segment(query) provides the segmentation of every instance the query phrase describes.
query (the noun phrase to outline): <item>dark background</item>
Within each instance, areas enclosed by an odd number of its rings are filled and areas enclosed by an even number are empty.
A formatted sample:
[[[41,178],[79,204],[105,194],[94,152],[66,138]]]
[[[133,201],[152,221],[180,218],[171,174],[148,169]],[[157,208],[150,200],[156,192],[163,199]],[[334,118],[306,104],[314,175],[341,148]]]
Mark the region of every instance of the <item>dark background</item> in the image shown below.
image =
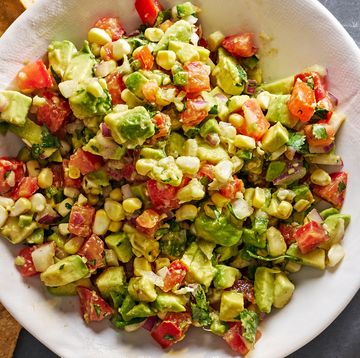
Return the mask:
[[[357,294],[341,315],[321,334],[311,342],[301,349],[290,355],[288,358],[308,358],[312,357],[321,358],[356,358],[360,357],[360,291]],[[360,46],[360,0],[320,0],[320,2],[330,10]],[[38,358],[56,358],[57,356],[50,351],[27,332],[24,328],[20,334],[17,346],[13,358],[35,357]],[[331,34],[329,34],[329,41],[331,41]]]

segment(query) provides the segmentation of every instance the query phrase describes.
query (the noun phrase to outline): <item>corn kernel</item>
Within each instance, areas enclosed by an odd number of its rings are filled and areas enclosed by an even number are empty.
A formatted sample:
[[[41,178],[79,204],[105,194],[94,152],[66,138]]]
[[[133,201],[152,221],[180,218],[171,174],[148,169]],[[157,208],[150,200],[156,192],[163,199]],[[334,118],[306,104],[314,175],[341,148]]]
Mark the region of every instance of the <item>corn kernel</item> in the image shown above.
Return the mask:
[[[74,236],[74,237],[70,239],[65,243],[64,248],[65,252],[71,255],[77,253],[78,251],[82,246],[84,242],[84,238],[83,238],[79,236]]]
[[[282,236],[281,232],[274,227],[269,227],[266,232],[267,244],[268,251],[271,256],[277,256],[282,255],[286,252],[287,246],[283,236]]]
[[[207,40],[208,44],[208,48],[213,52],[217,50],[221,45],[221,44],[225,37],[223,33],[220,31],[216,31],[208,36]]]
[[[106,95],[103,89],[100,84],[97,80],[93,80],[89,82],[86,88],[87,92],[88,92],[97,98],[104,98]]]
[[[0,206],[0,228],[4,225],[8,217],[8,213],[6,209],[2,206]]]
[[[257,96],[256,99],[260,106],[262,110],[267,110],[269,106],[271,97],[272,96],[269,92],[265,91],[261,91]]]
[[[58,229],[60,234],[64,236],[68,235],[69,234],[70,234],[68,227],[68,223],[62,223],[58,225]]]
[[[73,198],[73,199],[79,196],[80,195],[80,191],[76,188],[70,187],[65,187],[64,190],[64,194],[66,197]]]
[[[286,263],[285,270],[291,273],[294,273],[300,271],[300,270],[302,266],[302,265],[296,262],[290,261]]]
[[[255,188],[247,188],[246,190],[245,188],[244,198],[248,203],[251,207],[252,206],[253,196],[254,198],[255,192]]]
[[[37,179],[38,179],[38,184],[40,188],[45,189],[50,188],[48,187],[52,186],[53,180],[53,174],[50,168],[43,168],[40,172]]]
[[[343,258],[345,254],[345,252],[343,248],[340,244],[335,244],[331,246],[327,254],[328,262],[328,266],[333,267],[337,265]]]
[[[331,183],[331,179],[330,175],[324,170],[322,169],[317,169],[311,174],[310,178],[311,182],[317,185],[324,186],[326,186],[330,184]]]
[[[166,267],[170,265],[170,260],[167,258],[158,258],[158,260],[157,258],[155,262],[156,272],[157,272],[164,267]]]
[[[137,276],[142,276],[142,271],[152,271],[151,265],[147,260],[146,258],[142,257],[136,257],[134,260],[133,266],[134,268],[134,275]]]
[[[45,209],[46,203],[46,198],[40,193],[36,193],[30,197],[30,201],[32,206],[32,210],[35,212],[41,212]]]
[[[228,160],[221,160],[214,168],[214,174],[217,181],[221,183],[225,183],[229,181],[230,180],[232,176],[232,172],[233,168],[232,167],[232,163]]]
[[[13,199],[5,197],[0,196],[0,206],[4,207],[6,209],[10,209],[14,204],[15,203]]]
[[[256,187],[254,193],[253,201],[252,202],[252,206],[256,208],[260,209],[265,203],[266,198],[265,193],[263,188]]]
[[[294,209],[298,212],[301,212],[306,210],[311,204],[308,200],[302,199],[301,199],[294,205]]]
[[[27,170],[30,177],[37,177],[39,174],[41,170],[40,164],[35,160],[31,160],[26,163]]]
[[[106,199],[105,202],[104,207],[105,211],[110,219],[110,220],[115,221],[120,221],[125,219],[125,215],[124,210],[121,204],[121,203],[118,202],[111,199]]]
[[[176,221],[193,220],[196,218],[198,211],[197,207],[194,205],[188,204],[182,206],[177,210],[176,211]]]
[[[142,207],[142,203],[140,199],[136,198],[128,198],[123,201],[122,205],[125,212],[131,214],[138,210]]]
[[[30,200],[29,200],[25,198],[19,198],[11,209],[9,215],[13,217],[18,216],[26,212],[31,210],[32,206]]]
[[[99,28],[91,28],[89,32],[88,33],[88,41],[91,43],[95,43],[99,45],[104,45],[107,43],[112,41],[112,39],[110,35],[104,30]]]
[[[212,195],[211,194],[211,199],[214,203],[216,207],[221,209],[222,208],[226,206],[226,205],[230,203],[230,199],[227,198],[220,194],[220,193],[217,192]]]
[[[80,172],[79,168],[71,166],[69,166],[68,171],[69,177],[72,179],[76,179],[80,178],[81,173]]]
[[[174,51],[168,50],[162,50],[158,52],[156,58],[156,62],[158,65],[166,70],[171,70],[172,66],[175,64],[176,60],[176,55]]]
[[[115,188],[110,192],[109,196],[112,200],[119,201],[121,201],[123,196],[122,197],[122,192],[120,188]]]
[[[94,205],[96,205],[97,204],[99,199],[98,195],[90,194],[88,194],[88,198],[87,199],[89,204]]]
[[[110,224],[110,220],[105,211],[106,210],[101,209],[96,212],[93,225],[93,233],[95,233],[97,235],[104,235],[107,231]]]
[[[235,128],[239,128],[243,125],[245,120],[243,116],[237,113],[232,113],[229,117],[228,119],[229,123],[233,125]]]
[[[77,202],[79,205],[83,205],[87,204],[88,200],[84,195],[80,193],[79,198],[78,196]]]
[[[240,135],[236,135],[234,142],[234,145],[239,148],[249,149],[253,149],[256,148],[256,143],[254,138],[247,136],[239,134]]]
[[[205,195],[204,187],[198,179],[194,178],[185,186],[178,191],[176,195],[177,199],[182,203],[182,202],[186,202],[194,200],[201,200]]]
[[[233,96],[229,99],[228,104],[229,113],[231,113],[239,111],[242,107],[245,102],[251,98],[247,95],[236,95],[234,96]]]
[[[159,42],[164,34],[164,32],[159,28],[150,28],[150,27],[146,29],[144,33],[145,38],[152,42]]]
[[[74,200],[70,198],[67,198],[63,200],[63,201],[56,205],[56,209],[59,214],[63,217],[64,217],[70,213],[73,203],[74,205]]]
[[[95,43],[91,43],[90,47],[91,51],[96,57],[100,56],[101,46]]]
[[[112,56],[114,60],[118,61],[124,58],[124,56],[129,54],[131,51],[131,47],[128,42],[124,39],[120,39],[112,43]]]
[[[109,226],[109,231],[116,233],[117,232],[121,230],[122,226],[122,222],[120,221],[111,221],[110,225]]]
[[[182,171],[182,172],[187,174],[194,175],[199,171],[200,166],[200,162],[199,158],[190,156],[181,156],[176,159],[176,163]]]
[[[184,145],[184,156],[191,156],[196,157],[197,155],[198,148],[198,144],[196,140],[194,139],[187,139]]]
[[[284,220],[288,219],[292,213],[293,209],[292,205],[287,201],[281,201],[277,209],[277,217]]]

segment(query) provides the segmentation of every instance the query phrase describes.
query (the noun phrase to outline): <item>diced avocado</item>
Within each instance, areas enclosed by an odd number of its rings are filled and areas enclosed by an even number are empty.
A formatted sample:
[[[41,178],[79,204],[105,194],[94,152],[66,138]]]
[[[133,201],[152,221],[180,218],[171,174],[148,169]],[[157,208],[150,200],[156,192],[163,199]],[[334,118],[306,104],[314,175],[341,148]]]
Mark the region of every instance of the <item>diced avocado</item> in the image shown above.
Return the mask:
[[[186,248],[187,240],[186,234],[186,230],[182,230],[178,231],[171,231],[162,236],[160,240],[159,239],[160,246],[160,250],[162,254],[167,256],[174,257],[180,257],[184,252]]]
[[[182,155],[185,142],[185,138],[180,134],[176,132],[172,132],[169,137],[166,145],[166,149],[165,149],[168,156],[172,156],[175,158]]]
[[[266,176],[266,181],[270,182],[274,180],[276,178],[281,175],[284,170],[286,166],[286,163],[283,161],[271,161],[267,169]]]
[[[156,46],[154,50],[155,53],[159,51],[160,50],[166,50],[170,41],[175,40],[187,43],[191,40],[190,39],[192,32],[192,27],[190,23],[184,20],[180,20],[176,22],[173,25],[168,28],[163,36]]]
[[[40,274],[40,278],[44,285],[52,287],[63,286],[67,284],[78,280],[88,275],[89,271],[86,265],[80,256],[76,255],[72,255],[65,258],[50,266],[47,270]]]
[[[196,46],[182,42],[178,41],[170,41],[169,44],[169,50],[173,51],[176,53],[177,57],[181,63],[184,63],[194,61],[198,61],[200,60],[200,56]]]
[[[34,244],[38,245],[43,243],[44,241],[44,229],[40,228],[35,230],[34,231],[31,235],[26,238],[26,243],[30,244]]]
[[[148,304],[144,303],[139,303],[126,312],[126,316],[127,320],[130,320],[136,318],[145,318],[151,316],[155,314]]]
[[[224,291],[221,296],[220,311],[219,318],[223,321],[237,321],[241,312],[244,310],[244,299],[243,294],[235,291]]]
[[[130,74],[126,77],[125,84],[127,88],[139,98],[143,99],[144,97],[142,90],[142,87],[149,81],[144,75],[137,71]]]
[[[142,276],[143,277],[132,277],[129,282],[128,289],[128,291],[131,297],[136,301],[151,302],[155,301],[157,297],[157,295],[154,284],[146,277]]]
[[[140,151],[140,158],[144,158],[151,159],[159,160],[166,157],[166,155],[164,151],[160,149],[158,149],[147,147],[143,147]]]
[[[30,119],[26,118],[25,123],[20,127],[15,125],[11,125],[9,126],[9,130],[17,135],[22,139],[27,142],[28,145],[39,144],[41,144],[42,132],[42,128]]]
[[[245,70],[237,63],[236,59],[229,55],[223,48],[219,48],[218,53],[218,63],[211,74],[216,78],[217,87],[218,86],[226,93],[232,95],[238,95],[242,93],[244,89],[247,80],[247,76]]]
[[[326,218],[325,219],[325,224],[326,222],[327,226],[330,226],[332,222],[335,222],[341,219],[344,220],[345,228],[349,225],[351,219],[351,215],[345,214],[336,213],[331,215]]]
[[[296,195],[294,199],[295,202],[297,202],[300,200],[308,200],[311,204],[314,200],[313,196],[309,187],[307,184],[301,184],[303,185],[296,186],[291,189]]]
[[[329,216],[325,219],[324,223],[324,227],[328,233],[330,239],[322,243],[319,247],[325,249],[329,249],[333,244],[337,244],[342,240],[344,236],[345,230],[350,221],[350,215],[340,214],[336,214]]]
[[[285,306],[290,300],[293,294],[295,287],[294,285],[282,271],[281,273],[275,274],[274,287],[274,300],[273,305],[277,308],[281,308]]]
[[[214,279],[214,284],[215,288],[219,289],[223,289],[232,287],[235,281],[240,278],[241,275],[239,270],[235,268],[225,265],[216,265],[215,267],[217,271],[216,272]]]
[[[107,246],[115,252],[120,262],[126,263],[130,261],[133,255],[132,250],[131,244],[129,240],[129,239],[125,233],[117,233],[109,235],[105,238],[105,242]]]
[[[296,117],[292,116],[288,108],[288,103],[290,99],[290,95],[271,95],[270,101],[266,117],[270,122],[279,122],[285,126],[289,128],[293,128],[297,124],[298,120]]]
[[[121,307],[118,308],[118,310],[121,315],[125,321],[127,321],[131,319],[127,316],[127,312],[129,312],[136,304],[132,297],[128,294],[127,294],[121,303]],[[119,306],[118,302],[117,301],[117,306]]]
[[[202,125],[200,129],[200,133],[201,137],[206,138],[207,135],[211,133],[219,133],[220,131],[220,129],[217,121],[215,118],[211,118],[208,120],[203,124]]]
[[[125,273],[123,267],[110,267],[105,270],[97,277],[95,282],[98,289],[102,297],[106,299],[110,299],[110,293],[113,291],[122,291],[126,283],[126,278]]]
[[[159,312],[183,312],[187,311],[185,306],[188,300],[184,295],[178,295],[170,293],[162,293],[162,292],[158,294],[158,295],[155,302],[155,306]]]
[[[242,234],[242,230],[240,230],[231,224],[230,220],[224,215],[220,215],[215,219],[208,216],[202,211],[196,218],[194,223],[197,236],[220,245],[225,246],[232,246],[237,244],[240,242]]]
[[[105,122],[110,129],[114,140],[119,144],[124,144],[128,148],[133,148],[144,143],[149,138],[155,134],[155,125],[151,120],[150,115],[144,107],[140,106],[121,112],[113,112],[107,115],[104,119]]]
[[[77,295],[77,287],[82,286],[80,287],[92,288],[92,283],[90,279],[91,278],[83,278],[79,280],[65,285],[56,287],[47,287],[48,292],[54,295],[59,296],[73,296]]]
[[[216,259],[217,257],[218,262],[221,262],[226,261],[237,254],[238,253],[238,249],[237,245],[236,245],[228,247],[220,246],[215,249]]]
[[[187,280],[190,282],[196,282],[202,284],[206,287],[209,287],[214,276],[216,271],[211,262],[203,253],[194,241],[188,248],[185,252],[181,260],[189,269],[187,276]]]
[[[144,183],[140,183],[142,184],[137,184],[131,185],[131,191],[134,196],[135,197],[139,198],[143,203],[144,206],[149,203],[149,199],[147,193],[146,184]]]
[[[60,249],[64,248],[66,241],[65,237],[56,232],[54,232],[49,236],[47,237],[47,241],[54,241],[57,247],[62,248]]]
[[[1,120],[17,126],[22,126],[25,124],[26,118],[32,102],[31,98],[18,92],[14,91],[0,91],[0,97],[3,97],[7,104],[0,114],[0,118]]]
[[[229,159],[229,157],[227,151],[222,147],[221,146],[213,147],[204,143],[200,143],[198,149],[197,154],[198,158],[202,161],[206,161],[212,164],[216,164],[225,159]]]
[[[3,226],[0,230],[0,234],[13,244],[19,244],[32,234],[37,227],[37,223],[33,222],[29,225],[25,227],[20,227],[19,222],[19,218],[17,217],[8,217],[8,218]]]
[[[61,41],[52,41],[48,48],[48,52],[49,66],[56,74],[62,78],[71,60],[77,52],[75,45],[71,42],[67,40]]]
[[[210,313],[211,323],[210,329],[212,333],[217,334],[215,335],[223,336],[224,334],[227,330],[227,325],[221,322],[219,317],[217,313],[215,311]]]
[[[190,2],[186,2],[181,4],[176,5],[176,9],[178,17],[182,18],[185,17],[192,15],[196,13],[196,7]]]
[[[32,222],[32,215],[20,215],[19,218],[18,225],[22,228],[23,228],[30,225]]]
[[[325,220],[328,217],[332,215],[338,214],[340,213],[338,209],[332,207],[327,209],[326,209],[320,212],[321,217]]]
[[[269,129],[265,134],[262,140],[262,145],[264,150],[268,152],[274,152],[280,148],[282,146],[288,142],[289,138],[288,132],[286,128],[279,122],[276,123],[276,124],[269,128]]]
[[[274,269],[263,267],[259,267],[256,269],[255,276],[254,289],[256,302],[261,312],[270,313],[272,305],[274,301],[274,279],[275,281],[274,273]]]
[[[273,94],[280,94],[278,95],[290,94],[292,90],[292,88],[294,84],[294,76],[292,76],[272,82],[261,84],[260,88]]]
[[[325,269],[325,261],[326,257],[325,250],[323,249],[317,248],[306,254],[302,254],[298,248],[297,244],[293,243],[295,244],[291,244],[286,253],[290,255],[294,256],[302,260],[301,264],[323,270]]]
[[[244,228],[243,231],[242,237],[242,241],[247,245],[254,246],[260,248],[265,248],[266,246],[266,237],[263,236],[265,235],[259,235],[256,231],[252,229]]]

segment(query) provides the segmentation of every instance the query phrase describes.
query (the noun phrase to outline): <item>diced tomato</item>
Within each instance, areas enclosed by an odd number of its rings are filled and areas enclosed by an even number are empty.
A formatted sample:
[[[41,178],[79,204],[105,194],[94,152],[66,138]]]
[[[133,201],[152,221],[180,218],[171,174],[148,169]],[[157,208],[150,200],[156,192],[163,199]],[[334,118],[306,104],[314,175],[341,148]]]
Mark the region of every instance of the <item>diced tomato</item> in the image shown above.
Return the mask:
[[[297,228],[298,227],[291,224],[287,224],[281,223],[279,226],[279,230],[284,238],[285,241],[287,245],[289,245],[295,241],[295,239],[294,234]]]
[[[86,323],[89,323],[93,321],[100,321],[109,316],[113,314],[113,309],[106,303],[104,299],[99,296],[96,291],[80,286],[77,290],[80,300],[80,307],[81,313]]]
[[[155,24],[159,13],[163,10],[163,8],[158,0],[135,0],[135,7],[143,23],[152,26]]]
[[[163,292],[167,292],[171,290],[176,286],[181,284],[185,278],[186,274],[187,274],[188,270],[187,266],[183,264],[180,260],[177,260],[172,262],[168,268],[168,271],[164,279],[164,283]]]
[[[102,157],[93,154],[85,151],[83,149],[79,148],[74,154],[70,156],[69,167],[75,167],[79,169],[82,175],[85,175],[91,172],[98,170],[103,165],[103,161]]]
[[[171,120],[169,116],[163,113],[157,113],[152,120],[155,124],[156,128],[156,134],[152,137],[152,141],[159,139],[157,138],[162,138],[167,136],[170,132],[171,126]]]
[[[208,49],[208,44],[207,40],[203,37],[200,37],[199,41],[198,42],[198,46],[204,47],[204,48]]]
[[[330,145],[335,139],[335,132],[334,128],[331,124],[323,123],[321,124],[317,123],[319,124],[310,125],[306,125],[304,129],[308,143],[312,146],[317,147],[324,147]]]
[[[24,176],[24,163],[15,159],[7,157],[0,157],[0,194],[4,194],[8,192],[17,186],[19,182]]]
[[[143,85],[142,90],[144,96],[147,101],[153,103],[156,101],[156,95],[159,89],[159,87],[156,81],[148,81]]]
[[[95,270],[105,266],[104,255],[104,242],[96,234],[92,234],[89,239],[85,242],[78,252],[79,255],[84,257],[87,259],[87,263],[86,263],[90,270]]]
[[[17,267],[23,277],[27,277],[36,275],[38,273],[35,268],[32,257],[32,253],[36,248],[36,246],[31,246],[33,247],[28,247],[24,248],[19,252],[18,257],[22,259],[24,263],[24,264],[20,266],[21,265],[17,266]]]
[[[315,194],[324,200],[332,204],[335,208],[339,209],[342,207],[345,197],[346,190],[347,184],[347,178],[348,176],[346,172],[337,172],[330,174],[331,179],[331,183],[326,186],[313,185],[312,187],[314,194]]]
[[[81,178],[73,179],[69,177],[69,169],[68,171],[69,165],[69,160],[67,159],[63,159],[62,165],[63,171],[63,186],[66,187],[81,188],[82,180]]]
[[[299,228],[294,232],[294,236],[299,248],[301,253],[305,254],[311,251],[316,248],[320,244],[328,240],[329,238],[325,229],[318,223],[314,221],[312,221],[306,224],[305,224]]]
[[[112,73],[108,75],[105,79],[107,83],[107,87],[112,100],[112,105],[121,104],[125,102],[121,99],[121,93],[126,87],[123,80],[122,76],[117,72],[112,72]]]
[[[189,312],[184,312],[180,313],[169,313],[165,316],[164,320],[155,325],[151,333],[151,335],[163,348],[167,348],[171,346],[175,343],[181,340],[185,337],[185,334],[189,327],[191,323],[191,316]]]
[[[254,39],[254,33],[240,33],[234,35],[228,36],[222,41],[222,45],[228,52],[234,56],[239,57],[250,57],[256,54],[257,50]]]
[[[288,108],[292,115],[298,118],[303,122],[308,122],[314,114],[316,105],[316,100],[314,90],[311,89],[308,84],[304,83],[299,79],[297,79],[294,85],[289,103],[288,104]]]
[[[188,98],[186,102],[186,107],[184,111],[180,114],[180,122],[187,126],[195,126],[202,122],[207,116],[208,115],[208,111],[206,102],[203,100],[201,96],[198,97],[194,99],[190,99]]]
[[[315,72],[305,72],[297,75],[296,75],[294,79],[294,83],[296,82],[298,78],[303,82],[308,83],[314,82],[313,83],[314,90],[315,94],[315,97],[317,102],[323,99],[327,95],[326,86],[324,78],[319,75],[319,73]]]
[[[154,208],[159,211],[171,209],[175,209],[179,207],[179,202],[177,198],[176,199],[177,188],[173,186],[166,184],[159,183],[154,180],[148,180],[146,184],[147,184],[147,189],[150,200]]]
[[[264,135],[270,126],[270,124],[265,117],[262,111],[260,106],[256,100],[252,98],[248,100],[243,104],[242,109],[245,119],[243,125],[237,129],[238,132],[245,135],[253,138],[257,141],[261,139]]]
[[[144,46],[135,54],[134,59],[138,59],[141,63],[141,67],[146,70],[151,70],[154,64],[154,56],[153,56],[149,47],[150,46]]]
[[[90,236],[92,232],[92,226],[94,218],[95,212],[95,208],[89,205],[80,205],[76,204],[72,207],[70,215],[68,228],[70,233],[74,235],[84,237],[86,238]]]
[[[111,37],[113,42],[123,37],[125,31],[121,24],[120,19],[117,17],[103,17],[95,23],[94,28],[99,28],[105,30]]]
[[[198,93],[202,91],[206,91],[210,89],[210,67],[202,62],[198,61],[195,61],[184,64],[184,69],[188,74],[187,84],[184,87],[185,91],[190,94]]]
[[[241,323],[234,323],[229,330],[225,333],[223,337],[224,339],[230,347],[231,349],[243,356],[245,356],[250,350],[252,346],[252,344],[243,337],[243,329],[241,325]]]
[[[151,209],[147,209],[143,211],[143,213],[136,218],[136,223],[142,227],[148,229],[150,229],[156,226],[160,220],[160,216],[155,210]]]
[[[50,167],[51,171],[52,169],[53,177],[53,181],[52,186],[56,187],[57,188],[63,188],[64,184],[64,174],[63,165],[61,164],[51,164]]]
[[[232,181],[227,184],[219,190],[220,194],[229,199],[235,199],[236,195],[237,192],[242,191],[242,190],[244,187],[243,181],[242,180],[237,178],[238,177],[234,177]]]
[[[210,164],[203,164],[200,168],[197,174],[198,177],[201,178],[206,177],[210,179],[211,180],[213,180],[215,175],[214,172],[214,165]]]
[[[236,281],[235,281],[234,285],[231,288],[231,289],[243,294],[244,298],[249,302],[253,304],[255,304],[255,299],[254,286],[252,282],[246,279],[240,279]]]
[[[19,199],[21,197],[28,198],[32,196],[39,188],[38,184],[37,177],[25,177],[23,178],[22,178],[18,185],[15,189],[14,191],[11,195],[11,197],[15,200]]]
[[[25,65],[18,73],[16,79],[17,85],[21,91],[31,91],[36,89],[51,88],[53,84],[51,77],[43,61],[40,59],[32,63]]]

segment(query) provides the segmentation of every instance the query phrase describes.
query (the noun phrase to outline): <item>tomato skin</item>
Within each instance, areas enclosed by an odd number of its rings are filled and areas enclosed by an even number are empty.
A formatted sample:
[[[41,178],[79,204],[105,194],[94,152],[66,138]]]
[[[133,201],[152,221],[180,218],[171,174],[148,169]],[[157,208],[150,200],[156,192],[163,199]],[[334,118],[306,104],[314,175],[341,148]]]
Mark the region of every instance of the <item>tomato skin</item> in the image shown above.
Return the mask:
[[[120,19],[117,17],[103,17],[96,22],[94,26],[95,28],[99,28],[105,30],[111,37],[113,42],[114,41],[115,41],[121,38],[122,38],[125,33],[125,31],[121,24]]]
[[[317,102],[325,98],[327,94],[326,89],[326,84],[324,78],[319,75],[319,73],[315,72],[311,71],[313,72],[307,72],[301,73],[295,76],[294,80],[294,84],[296,82],[298,78],[303,82],[305,82],[305,83],[312,77],[314,84],[314,90],[316,102]]]
[[[149,26],[153,26],[156,22],[159,12],[163,10],[163,8],[159,2],[158,0],[135,0],[135,7],[143,23],[149,25]]]
[[[89,205],[81,205],[75,204],[72,208],[70,214],[69,223],[68,227],[71,234],[82,237],[86,238],[90,236],[92,232],[92,226],[95,214],[95,208]]]
[[[151,70],[154,64],[154,57],[151,52],[151,51],[148,46],[143,46],[140,51],[138,51],[134,57],[136,59],[140,60],[141,64],[141,67],[146,70]]]
[[[146,184],[149,197],[152,204],[154,208],[158,211],[160,211],[178,208],[180,204],[177,198],[176,199],[177,188],[167,184],[158,183],[157,181],[153,180],[148,180]]]
[[[115,72],[114,72],[112,73],[111,73],[105,78],[107,85],[108,90],[111,97],[112,103],[113,105],[120,104],[124,103],[124,102],[121,98],[121,93],[126,87],[122,77],[119,73]]]
[[[316,101],[314,90],[311,89],[307,84],[303,82],[298,78],[295,83],[292,92],[288,106],[289,110],[293,116],[297,117],[300,121],[304,122],[308,122],[314,114],[315,111]]]
[[[153,140],[160,138],[165,137],[170,133],[171,125],[171,121],[170,116],[167,115],[163,113],[157,113],[152,120],[154,123],[156,127],[156,134],[152,137],[152,141]]]
[[[77,289],[80,301],[80,307],[81,313],[86,323],[89,323],[93,321],[100,321],[109,316],[113,314],[113,309],[98,295],[96,291],[80,286]]]
[[[250,57],[256,54],[257,50],[254,39],[254,33],[240,33],[230,36],[226,36],[222,42],[222,47],[224,47],[228,52],[234,56],[239,57]]]
[[[22,249],[19,253],[18,256],[23,258],[24,262],[24,265],[20,266],[16,266],[20,273],[23,277],[28,277],[33,276],[38,274],[38,273],[35,268],[32,257],[32,252],[38,247],[34,246],[30,246],[32,247],[27,247]]]
[[[188,74],[187,84],[184,86],[184,90],[189,94],[200,93],[198,92],[210,90],[210,68],[202,62],[198,61],[192,61],[194,62],[189,62],[184,65],[184,69]]]
[[[254,284],[250,281],[246,279],[238,279],[231,288],[231,290],[235,290],[237,292],[242,293],[245,299],[249,302],[255,304],[255,299]]]
[[[85,257],[87,260],[87,265],[92,271],[105,266],[104,255],[104,242],[96,234],[92,234],[89,239],[85,242],[78,252],[78,255]]]
[[[85,151],[83,149],[79,148],[75,153],[70,156],[69,167],[77,167],[80,171],[82,175],[85,175],[91,172],[98,170],[103,165],[103,161],[102,157],[93,154]]]
[[[313,191],[317,196],[330,203],[337,209],[341,209],[344,202],[346,190],[348,174],[345,172],[330,173],[331,182],[328,186],[323,186],[313,185],[312,188]]]
[[[171,290],[176,286],[181,284],[185,278],[186,275],[188,271],[188,267],[179,260],[174,260],[168,267],[168,272],[165,277],[164,279],[164,283],[163,292],[167,292]]]
[[[205,163],[207,164],[202,165],[199,170],[197,174],[198,177],[201,178],[206,177],[210,179],[211,180],[213,180],[215,176],[214,171],[214,165]]]
[[[219,189],[220,194],[227,198],[232,200],[235,199],[236,195],[237,192],[242,191],[242,190],[244,187],[243,181],[242,180],[235,177],[234,176],[233,180],[224,187]]]
[[[224,334],[223,338],[227,343],[230,347],[233,350],[243,356],[245,356],[249,351],[251,347],[251,344],[242,336],[243,330],[241,324],[242,323],[236,323],[231,325],[233,326]]]
[[[24,168],[24,163],[15,159],[7,157],[0,157],[0,194],[4,194],[15,188],[23,177],[25,172]]]
[[[35,177],[25,177],[23,178],[22,178],[18,185],[15,189],[11,196],[13,200],[17,200],[21,197],[28,198],[32,196],[39,188],[37,178]]]
[[[324,147],[329,145],[334,142],[335,138],[335,131],[332,125],[325,123],[320,124],[325,128],[327,136],[327,138],[321,139],[317,139],[313,134],[313,125],[305,125],[304,129],[308,143],[312,146],[317,147]]]
[[[199,97],[198,97],[194,99],[189,99],[189,97],[186,101],[186,107],[184,111],[180,113],[180,122],[187,126],[195,126],[202,122],[207,116],[208,112],[206,104],[200,95]]]
[[[64,187],[71,187],[75,188],[80,189],[82,185],[82,180],[81,178],[73,179],[69,177],[69,171],[68,173],[69,163],[70,161],[67,159],[63,159],[62,165],[63,171],[63,183]]]
[[[330,240],[324,228],[318,223],[314,221],[312,221],[306,224],[305,224],[299,228],[294,232],[294,236],[300,250],[302,254],[306,254],[314,249],[320,244],[325,241]]]
[[[294,234],[297,228],[296,226],[290,224],[286,224],[282,223],[279,226],[279,230],[284,238],[285,241],[287,245],[289,245],[294,242],[295,242]]]
[[[155,210],[151,209],[146,209],[142,214],[137,217],[135,221],[137,230],[143,233],[150,238],[153,238],[161,223],[160,216]]]
[[[31,91],[36,89],[51,88],[53,84],[51,77],[43,61],[40,59],[36,61],[28,64],[23,67],[17,74],[16,79],[17,85],[21,91]]]

